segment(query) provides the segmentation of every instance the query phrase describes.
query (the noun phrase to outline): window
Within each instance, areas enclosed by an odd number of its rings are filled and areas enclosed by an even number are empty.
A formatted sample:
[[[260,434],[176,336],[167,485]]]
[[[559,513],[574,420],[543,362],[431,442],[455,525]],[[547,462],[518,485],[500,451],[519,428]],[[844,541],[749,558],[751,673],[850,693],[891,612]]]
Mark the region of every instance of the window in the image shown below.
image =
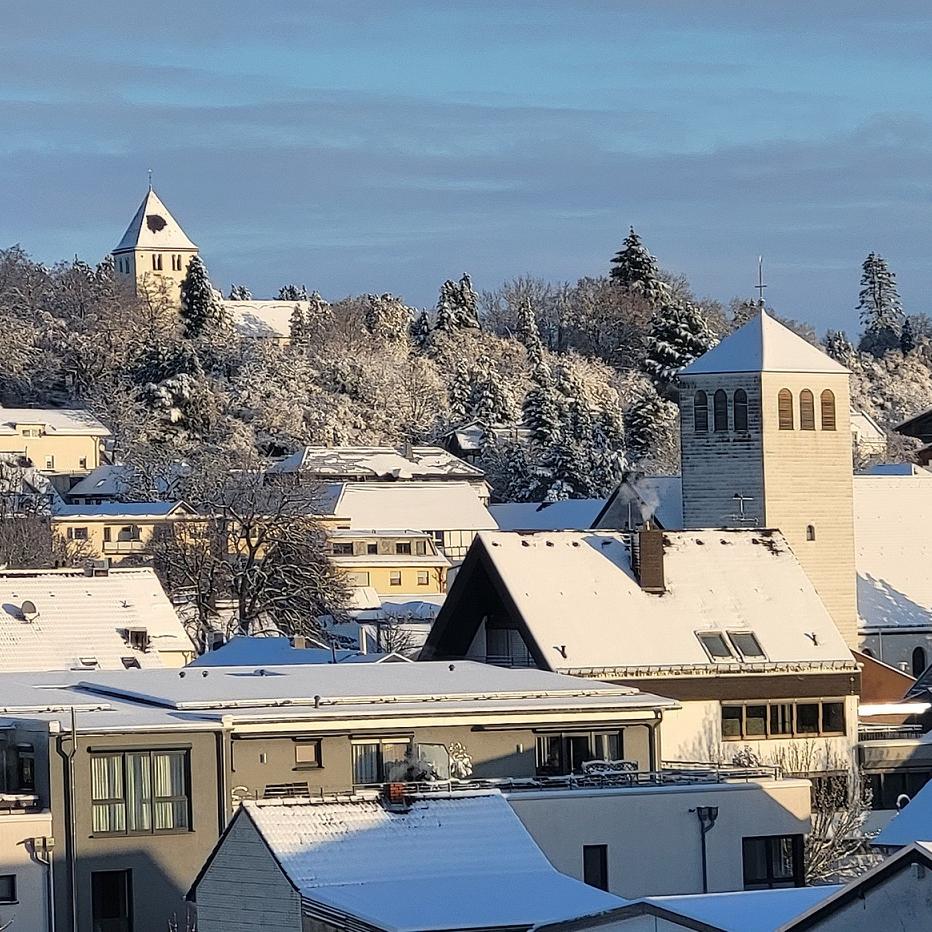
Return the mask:
[[[300,739],[295,741],[295,762],[296,766],[302,769],[316,769],[322,767],[321,748],[321,739]]]
[[[412,551],[411,542],[396,542],[395,547],[395,553],[399,555],[411,555]]]
[[[152,253],[152,267],[154,271],[160,271],[163,269],[162,254]]]
[[[767,707],[765,703],[760,705],[749,705],[744,708],[744,736],[748,738],[762,738],[767,736]]]
[[[537,774],[543,776],[558,776],[582,772],[584,763],[593,760],[618,761],[624,758],[623,733],[616,731],[611,732],[574,732],[539,735],[537,739]]]
[[[703,632],[697,634],[697,636],[710,659],[717,662],[728,661],[736,659],[733,654],[722,632]]]
[[[351,587],[368,587],[370,584],[370,574],[367,572],[351,572],[345,574],[347,585]]]
[[[728,403],[727,394],[720,389],[715,392],[713,399],[713,427],[715,432],[723,432],[728,430]]]
[[[122,834],[182,831],[190,828],[188,752],[180,750],[121,752],[91,755],[92,808],[92,829],[95,834]]]
[[[806,528],[806,540],[810,542],[816,540],[816,534],[815,525],[809,524]]]
[[[845,731],[845,709],[843,700],[828,700],[821,702],[752,702],[721,705],[722,740],[738,740],[742,739],[810,737],[818,735],[843,735]]]
[[[782,389],[778,394],[778,425],[780,430],[794,430],[793,405],[793,396],[789,389]]]
[[[0,875],[0,903],[9,904],[17,903],[16,884],[16,874]]]
[[[422,539],[415,541],[415,554],[422,556],[427,554],[427,541]]]
[[[88,527],[74,527],[68,529],[68,539],[72,540],[85,541],[88,539]]]
[[[694,397],[694,432],[708,432],[708,402],[706,393],[703,391],[697,391]]]
[[[918,679],[925,670],[927,665],[926,660],[926,652],[923,647],[917,646],[912,653],[911,661],[913,677]]]
[[[334,542],[332,545],[332,553],[335,555],[345,555],[352,556],[354,551],[353,542]]]
[[[844,734],[845,729],[844,702],[827,702],[821,704],[822,715],[821,734]]]
[[[799,703],[796,708],[796,733],[803,735],[818,734],[820,719],[818,703]]]
[[[54,469],[55,463],[54,456],[51,455],[46,457],[45,462],[46,463],[45,468],[48,469]]]
[[[607,845],[603,844],[596,845],[583,845],[583,879],[586,884],[601,890],[608,891]]]
[[[803,389],[800,393],[799,398],[800,420],[800,429],[815,431],[814,397],[811,391],[807,389]]]
[[[794,708],[792,703],[778,703],[770,706],[770,736],[792,736],[793,732],[793,714]]]
[[[182,271],[182,259],[181,255],[173,254],[172,257],[172,269],[175,271]]]
[[[737,389],[734,394],[733,406],[734,412],[734,430],[737,432],[748,432],[748,400],[747,393],[742,389]]]
[[[95,932],[132,932],[132,894],[131,871],[126,870],[95,872],[91,874],[92,925]]]
[[[401,586],[402,582],[402,576],[401,571],[390,571],[390,586]]]
[[[355,785],[366,785],[386,782],[405,781],[412,762],[413,750],[410,738],[386,738],[379,740],[354,741],[352,745],[353,780]]]
[[[417,585],[421,586],[425,586],[429,585],[429,575],[428,571],[417,571]]]
[[[27,743],[23,743],[16,746],[16,772],[17,784],[20,791],[31,792],[35,791],[35,760],[34,745]]]
[[[871,805],[872,810],[890,810],[901,808],[898,803],[902,802],[901,797],[905,796],[911,799],[928,783],[932,774],[928,770],[906,771],[898,769],[894,772],[869,774],[872,794]]]
[[[111,542],[112,536],[112,531],[110,526],[105,526],[103,529],[103,542],[107,543]]]
[[[79,468],[84,469],[88,468],[87,467],[87,458],[82,456],[79,460]]]
[[[751,661],[760,660],[765,660],[766,657],[754,633],[750,632],[727,632],[732,645],[738,652],[742,659]]]
[[[836,430],[835,398],[833,392],[827,389],[822,392],[820,397],[821,409],[821,428],[825,431],[832,431]]]
[[[764,889],[803,886],[803,835],[785,835],[783,836],[763,836],[743,838],[743,858],[744,886],[746,890]]]
[[[366,551],[368,555],[378,555],[378,543],[367,543],[366,547]]]
[[[124,526],[119,530],[118,539],[121,541],[139,541],[141,538],[141,532],[139,526]]]
[[[742,737],[743,710],[743,706],[727,706],[723,705],[721,710],[722,716],[722,729],[723,739],[738,739]]]

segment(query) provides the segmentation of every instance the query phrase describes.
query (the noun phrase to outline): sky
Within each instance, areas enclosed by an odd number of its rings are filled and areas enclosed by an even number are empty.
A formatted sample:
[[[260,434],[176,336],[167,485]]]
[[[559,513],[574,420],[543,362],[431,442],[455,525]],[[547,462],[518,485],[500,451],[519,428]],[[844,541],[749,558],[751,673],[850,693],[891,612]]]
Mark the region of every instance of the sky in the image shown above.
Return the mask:
[[[604,273],[630,225],[634,226],[665,268],[686,275],[697,293],[724,300],[753,294],[759,253],[764,256],[768,302],[782,315],[855,331],[860,264],[872,249],[890,260],[908,312],[929,312],[932,281],[932,6],[916,2],[671,0],[588,2],[581,0],[327,0],[178,0],[0,3],[0,247],[20,243],[35,259],[100,258],[116,244],[145,193],[148,168],[161,197],[199,247],[218,287],[244,281],[256,296],[272,296],[284,282],[304,283],[332,300],[351,293],[392,291],[417,307],[434,304],[441,281],[468,271],[481,290],[523,274],[559,281]]]

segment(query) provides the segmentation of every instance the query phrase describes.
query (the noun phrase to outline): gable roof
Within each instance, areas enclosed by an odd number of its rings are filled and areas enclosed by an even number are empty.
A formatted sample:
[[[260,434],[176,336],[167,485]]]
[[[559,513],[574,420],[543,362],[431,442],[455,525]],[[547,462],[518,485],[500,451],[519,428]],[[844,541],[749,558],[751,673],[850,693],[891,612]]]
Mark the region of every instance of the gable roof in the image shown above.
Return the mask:
[[[379,655],[361,655],[356,650],[334,649],[315,647],[295,647],[290,638],[279,636],[268,637],[236,635],[224,644],[196,658],[189,666],[206,667],[216,667],[246,665],[264,666],[294,664],[328,664],[344,662],[358,655],[365,660],[378,661]]]
[[[291,330],[291,318],[296,307],[302,307],[306,311],[310,306],[308,301],[280,300],[236,300],[224,299],[224,306],[229,313],[234,326],[241,335],[252,338],[281,340],[290,338]]]
[[[80,409],[31,408],[14,408],[0,407],[0,434],[13,435],[19,433],[19,424],[41,424],[48,434],[110,437],[111,431],[89,411]]]
[[[345,446],[337,447],[308,446],[269,467],[269,473],[289,473],[301,471],[324,478],[365,480],[422,480],[441,479],[481,481],[485,475],[483,471],[439,447],[410,445],[401,448],[387,447]]]
[[[415,798],[402,812],[388,809],[372,794],[338,800],[280,800],[247,801],[242,805],[284,873],[312,910],[314,904],[393,932],[421,930],[519,928],[621,906],[627,901],[559,873],[546,859],[505,799],[496,791],[477,791],[475,795],[455,794]]]
[[[113,251],[114,254],[135,249],[196,250],[197,246],[191,241],[151,186],[119,243]]]
[[[871,844],[878,847],[900,847],[909,845],[915,842],[932,840],[932,783],[926,783],[902,810],[897,812],[876,837],[871,840]]]
[[[762,310],[758,314],[712,349],[681,370],[680,375],[755,372],[788,372],[845,374],[848,370]]]
[[[167,518],[177,513],[193,515],[195,510],[183,502],[177,501],[156,501],[152,502],[109,502],[98,504],[79,504],[59,505],[53,510],[56,518],[69,520],[80,519],[147,519],[158,520]]]
[[[490,505],[488,510],[501,530],[582,530],[594,527],[596,517],[602,510],[605,503],[605,499],[572,499],[554,502],[506,503]]]
[[[81,658],[93,658],[101,670],[124,670],[123,657],[134,657],[142,668],[162,666],[161,651],[194,653],[194,648],[152,569],[111,569],[107,576],[87,576],[81,571],[34,570],[0,572],[0,671],[48,671],[82,668]],[[145,628],[152,646],[146,651],[130,648],[121,632],[128,628]],[[32,602],[36,610],[36,616],[24,614],[22,607],[26,601]]]
[[[683,528],[682,480],[680,476],[647,476],[628,474],[610,496],[594,521],[593,527],[607,529],[636,528],[649,519],[661,528],[673,530]]]
[[[473,575],[481,565],[514,607],[536,652],[551,670],[592,675],[679,672],[741,672],[789,666],[793,669],[856,669],[851,653],[802,567],[779,532],[766,530],[700,530],[662,533],[666,591],[660,594],[643,591],[631,566],[630,535],[612,532],[480,532],[453,584],[425,648],[424,656],[433,657],[447,627],[455,621],[460,600],[473,598]],[[754,632],[767,658],[762,662],[712,663],[696,634],[702,631]]]

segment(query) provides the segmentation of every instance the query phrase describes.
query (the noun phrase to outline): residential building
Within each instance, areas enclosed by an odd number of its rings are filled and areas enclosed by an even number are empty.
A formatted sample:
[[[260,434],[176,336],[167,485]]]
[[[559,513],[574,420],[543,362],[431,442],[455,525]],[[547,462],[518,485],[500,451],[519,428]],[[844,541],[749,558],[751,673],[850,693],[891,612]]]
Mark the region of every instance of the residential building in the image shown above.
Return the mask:
[[[104,504],[147,496],[150,500],[173,499],[179,479],[186,469],[183,465],[171,466],[166,476],[145,476],[135,466],[120,464],[103,464],[81,478],[66,491],[68,503],[80,505]]]
[[[439,552],[433,536],[422,531],[400,530],[386,530],[338,529],[327,533],[327,547],[334,565],[344,572],[348,585],[357,588],[371,587],[377,595],[396,596],[406,594],[413,599],[423,595],[436,595],[446,592],[446,576],[450,561]]]
[[[203,520],[184,502],[160,502],[111,502],[95,505],[65,505],[57,507],[52,517],[52,530],[60,539],[83,544],[85,556],[106,559],[115,564],[127,559],[138,560],[143,557],[156,531],[177,521],[194,522]]]
[[[509,503],[493,504],[488,507],[500,530],[582,530],[595,527],[596,520],[603,510],[606,503],[604,499],[570,499],[561,501],[532,503]]]
[[[529,442],[533,432],[525,426],[510,424],[497,424],[490,426],[478,420],[473,420],[450,431],[444,438],[445,448],[454,455],[470,463],[475,463],[481,456],[488,442]]]
[[[104,439],[110,436],[110,430],[88,411],[75,409],[0,408],[0,454],[20,465],[33,468],[50,475],[82,475],[98,467],[104,456]]]
[[[244,338],[267,340],[284,346],[289,342],[291,333],[290,321],[297,306],[307,314],[310,307],[309,301],[277,300],[237,300],[225,299],[224,305],[238,334]]]
[[[887,436],[883,429],[873,417],[866,413],[857,409],[852,406],[850,410],[850,421],[853,445],[858,454],[863,457],[885,457],[888,450]]]
[[[150,185],[148,191],[120,241],[112,252],[116,277],[131,286],[137,294],[155,294],[164,289],[166,297],[180,307],[180,287],[192,258],[198,254],[198,247],[193,243]]]
[[[801,774],[843,772],[850,768],[857,737],[859,669],[801,564],[778,531],[725,529],[670,532],[644,530],[632,535],[614,532],[481,532],[453,583],[420,657],[425,660],[471,659],[512,667],[532,667],[635,686],[677,699],[683,708],[666,716],[663,756],[666,761],[739,760],[748,753]]]
[[[282,932],[336,932],[348,929],[430,931],[445,929],[486,931],[492,929],[525,930],[542,921],[569,918],[622,905],[624,900],[556,871],[498,791],[475,791],[431,795],[400,795],[392,802],[370,793],[346,798],[267,800],[242,804],[193,884],[188,897],[197,903],[197,921],[200,932],[248,932],[274,924]]]
[[[927,782],[911,798],[907,797],[894,816],[872,840],[871,844],[881,851],[891,853],[915,843],[925,841],[927,835],[932,835],[932,784]]]
[[[849,384],[849,373],[844,367],[763,311],[678,373],[684,528],[733,527],[767,527],[779,530],[800,562],[850,648],[858,647]]]
[[[9,792],[6,779],[0,795],[0,908],[0,929],[56,932],[52,924],[54,913],[50,857],[55,844],[51,813],[40,805],[38,795],[28,786],[17,783],[14,792]],[[5,764],[16,762],[4,740],[0,738],[0,750]]]
[[[109,569],[91,564],[84,570],[0,570],[0,671],[111,670],[162,667],[181,667],[195,657],[195,649],[152,569]]]
[[[744,848],[735,839],[767,834],[785,847],[790,865],[809,826],[809,782],[777,779],[769,769],[705,766],[660,768],[663,719],[677,703],[635,689],[532,670],[508,670],[461,660],[453,663],[367,663],[0,674],[0,726],[8,746],[7,792],[31,792],[35,806],[52,814],[55,908],[59,932],[96,932],[103,918],[134,932],[163,932],[172,914],[183,915],[183,899],[237,807],[244,801],[339,795],[405,782],[405,794],[498,788],[550,860],[573,865],[572,874],[619,895],[646,895],[632,883],[660,886],[662,892],[693,893],[703,890],[696,802],[717,808],[728,833],[707,832],[706,888],[719,891],[743,882]],[[577,826],[561,840],[550,823],[568,824],[578,814],[592,830]],[[669,844],[691,824],[694,844]],[[574,789],[593,801],[575,803]],[[591,806],[602,808],[597,825]],[[537,797],[549,787],[550,802]],[[384,868],[388,855],[373,857]]]

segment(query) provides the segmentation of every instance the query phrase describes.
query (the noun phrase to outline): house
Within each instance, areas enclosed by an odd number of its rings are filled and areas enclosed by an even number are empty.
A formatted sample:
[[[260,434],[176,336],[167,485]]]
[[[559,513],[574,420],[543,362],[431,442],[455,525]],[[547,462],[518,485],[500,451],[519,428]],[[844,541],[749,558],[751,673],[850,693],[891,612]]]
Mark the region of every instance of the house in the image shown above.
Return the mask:
[[[310,308],[309,301],[279,300],[237,300],[225,299],[224,305],[237,332],[244,338],[267,340],[283,345],[289,343],[291,332],[291,318],[297,307],[307,314]]]
[[[137,294],[156,295],[163,291],[165,295],[175,306],[180,307],[180,288],[192,258],[198,254],[198,247],[192,242],[150,184],[147,193],[117,246],[112,251],[115,272],[118,280],[126,283]]]
[[[364,929],[391,932],[436,932],[446,930],[528,929],[542,921],[568,918],[622,905],[624,900],[555,871],[501,794],[495,790],[404,796],[392,803],[370,793],[344,798],[270,800],[243,803],[192,885],[189,898],[196,902],[198,927],[203,932],[251,932],[273,920],[282,932]]]
[[[824,900],[794,919],[779,927],[778,932],[801,932],[806,929],[822,932],[876,932],[889,929],[917,930],[932,927],[932,848],[927,843],[919,842],[910,845],[866,873],[859,876]]]
[[[109,569],[90,566],[85,570],[0,570],[0,671],[115,670],[182,666],[194,657],[195,649],[152,569]]]
[[[604,499],[571,499],[562,501],[531,503],[504,503],[489,505],[489,511],[500,530],[585,530],[596,526],[595,521],[604,509],[606,503]]]
[[[700,831],[695,806],[718,808],[720,822],[707,833],[705,886],[715,892],[744,886],[744,838],[766,838],[785,849],[791,872],[799,871],[798,852],[809,826],[809,781],[782,778],[768,767],[661,766],[662,727],[676,702],[630,688],[534,670],[511,670],[462,661],[450,663],[357,663],[124,670],[67,670],[50,673],[0,673],[0,743],[5,749],[6,793],[26,794],[35,810],[51,812],[56,916],[78,915],[74,932],[96,932],[104,917],[139,932],[163,932],[172,914],[183,915],[183,898],[242,801],[347,796],[403,781],[405,795],[498,789],[548,858],[558,869],[622,896],[699,893],[703,888]],[[11,863],[5,836],[0,832],[0,863]],[[553,831],[554,824],[572,827],[563,837]]]
[[[169,466],[164,476],[148,476],[132,465],[119,463],[101,465],[71,485],[65,494],[69,504],[86,505],[103,504],[123,500],[130,500],[146,495],[150,500],[174,499],[179,480],[188,471],[184,464]]]
[[[0,454],[22,466],[31,466],[42,472],[52,475],[70,475],[83,474],[98,467],[102,463],[104,438],[110,437],[110,430],[88,411],[75,409],[0,408]]]
[[[490,426],[478,420],[473,420],[450,431],[444,438],[445,448],[454,455],[470,463],[475,463],[481,455],[487,443],[491,441],[498,443],[507,442],[529,442],[532,432],[529,428],[519,425],[494,424]]]
[[[787,770],[804,773],[848,770],[857,738],[859,670],[810,579],[779,531],[723,529],[669,532],[647,529],[632,535],[615,532],[483,532],[478,535],[448,593],[446,601],[420,655],[423,660],[471,659],[512,667],[528,667],[632,685],[677,699],[683,707],[666,718],[663,755],[666,761],[732,760],[749,750],[759,759],[782,763]]]
[[[852,406],[850,410],[850,423],[854,448],[861,456],[874,457],[883,457],[887,454],[888,446],[886,434],[876,420],[868,414],[857,409]]]

